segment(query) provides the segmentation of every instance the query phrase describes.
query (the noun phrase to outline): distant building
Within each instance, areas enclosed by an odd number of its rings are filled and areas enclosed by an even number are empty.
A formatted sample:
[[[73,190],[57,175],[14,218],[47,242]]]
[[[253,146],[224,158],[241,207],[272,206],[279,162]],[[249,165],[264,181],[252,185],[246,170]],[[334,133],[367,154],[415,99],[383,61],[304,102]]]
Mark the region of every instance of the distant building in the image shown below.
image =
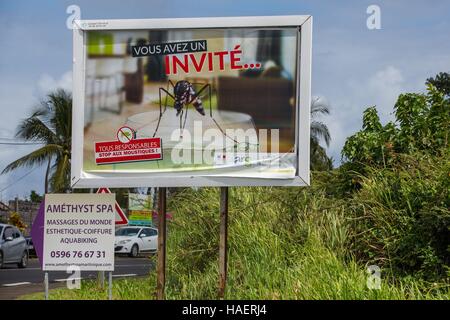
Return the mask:
[[[7,222],[9,215],[10,208],[4,203],[0,201],[0,222]]]
[[[31,228],[33,222],[38,212],[41,203],[33,202],[26,200],[20,200],[16,198],[15,200],[9,200],[9,211],[13,211],[17,212],[21,216],[22,220],[27,226],[25,231],[25,235],[29,235]]]

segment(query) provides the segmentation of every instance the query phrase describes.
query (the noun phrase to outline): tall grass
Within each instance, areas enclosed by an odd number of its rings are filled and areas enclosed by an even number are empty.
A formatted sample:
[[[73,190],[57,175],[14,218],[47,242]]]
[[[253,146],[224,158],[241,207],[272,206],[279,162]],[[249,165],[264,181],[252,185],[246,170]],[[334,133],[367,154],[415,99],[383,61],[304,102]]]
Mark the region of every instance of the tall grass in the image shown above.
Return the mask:
[[[230,188],[229,219],[229,253],[227,299],[450,299],[450,283],[445,272],[448,259],[449,212],[448,207],[449,163],[445,158],[425,159],[417,158],[402,159],[397,168],[367,168],[364,175],[355,176],[340,168],[332,172],[314,173],[312,186],[307,188]],[[166,294],[168,299],[217,299],[218,277],[219,192],[218,188],[186,189],[172,193],[169,198],[169,209],[175,217],[168,224],[168,252]],[[114,299],[153,299],[157,276],[153,271],[146,280],[116,280],[114,290]],[[50,296],[55,299],[95,298],[106,299],[106,291],[96,291],[94,283],[86,282],[83,290],[58,290]],[[367,267],[373,263],[381,267],[381,290],[369,289]],[[360,186],[358,191],[342,192],[340,187],[353,184],[355,180]],[[346,177],[353,180],[349,183],[345,182]]]
[[[413,275],[431,281],[449,281],[447,272],[450,261],[450,180],[449,176],[450,168],[450,163],[447,156],[439,157],[432,157],[421,155],[409,156],[403,155],[398,160],[397,165],[387,168],[366,168],[367,173],[361,177],[362,189],[352,197],[350,212],[354,218],[365,217],[352,226],[356,233],[353,240],[354,250],[362,259],[366,259],[389,268],[398,275]]]
[[[308,189],[254,188],[232,188],[230,195],[229,248],[229,266],[227,299],[400,299],[449,298],[449,293],[445,286],[439,290],[423,281],[392,277],[389,272],[382,274],[381,290],[371,290],[366,286],[368,275],[365,264],[356,261],[349,249],[354,238],[352,227],[354,217],[347,212],[348,204],[330,199],[319,185]],[[175,213],[175,218],[169,229],[168,299],[213,299],[217,297],[218,273],[218,205],[219,195],[217,189],[207,188],[196,191],[186,189],[173,197],[170,205]]]

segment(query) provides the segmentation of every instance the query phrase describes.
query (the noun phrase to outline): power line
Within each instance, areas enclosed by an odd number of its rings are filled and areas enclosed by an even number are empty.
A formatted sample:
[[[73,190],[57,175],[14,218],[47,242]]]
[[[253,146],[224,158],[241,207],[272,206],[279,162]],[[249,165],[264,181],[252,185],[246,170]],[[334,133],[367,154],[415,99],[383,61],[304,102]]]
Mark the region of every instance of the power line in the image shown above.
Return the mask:
[[[0,140],[6,140],[15,141],[19,141],[23,139],[16,137],[0,137]]]
[[[0,137],[0,144],[3,145],[36,145],[43,144],[43,142],[31,142],[24,140],[12,137]],[[6,140],[6,142],[5,142],[1,140]]]
[[[39,167],[36,167],[21,177],[17,179],[12,183],[4,188],[0,190],[0,194],[1,193],[9,188],[24,178],[29,175],[35,170]]]
[[[14,140],[14,141],[18,139],[16,138],[4,137],[0,137],[0,140]]]
[[[38,142],[40,143],[36,142],[0,142],[0,145],[41,145],[45,143],[42,142]]]

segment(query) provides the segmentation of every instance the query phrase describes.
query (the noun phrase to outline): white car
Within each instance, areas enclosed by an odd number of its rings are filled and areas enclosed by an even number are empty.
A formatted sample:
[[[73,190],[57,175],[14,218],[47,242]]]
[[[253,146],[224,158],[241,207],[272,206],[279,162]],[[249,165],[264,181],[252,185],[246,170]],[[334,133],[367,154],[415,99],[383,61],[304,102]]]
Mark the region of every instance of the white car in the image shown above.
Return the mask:
[[[115,253],[120,254],[127,254],[132,257],[137,257],[140,252],[157,252],[157,244],[158,232],[156,228],[147,227],[131,226],[126,227],[122,227],[117,229],[115,235]]]

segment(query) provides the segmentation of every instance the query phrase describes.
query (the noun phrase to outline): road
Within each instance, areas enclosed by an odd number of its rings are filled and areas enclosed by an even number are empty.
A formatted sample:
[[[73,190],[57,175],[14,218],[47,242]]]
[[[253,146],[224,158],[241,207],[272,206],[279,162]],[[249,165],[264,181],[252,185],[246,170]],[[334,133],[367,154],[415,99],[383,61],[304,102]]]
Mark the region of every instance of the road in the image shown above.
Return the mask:
[[[21,295],[36,292],[43,291],[43,285],[44,273],[41,269],[37,259],[30,259],[28,267],[24,269],[20,269],[15,265],[7,265],[0,269],[0,300],[9,299],[14,299]],[[154,267],[152,263],[148,257],[131,258],[125,257],[115,257],[115,270],[113,273],[113,278],[134,277],[147,275]],[[62,271],[60,272],[49,272],[49,276],[50,288],[54,288],[60,286],[65,286],[67,277],[71,275]],[[81,279],[95,279],[99,272],[87,272],[81,272]]]

